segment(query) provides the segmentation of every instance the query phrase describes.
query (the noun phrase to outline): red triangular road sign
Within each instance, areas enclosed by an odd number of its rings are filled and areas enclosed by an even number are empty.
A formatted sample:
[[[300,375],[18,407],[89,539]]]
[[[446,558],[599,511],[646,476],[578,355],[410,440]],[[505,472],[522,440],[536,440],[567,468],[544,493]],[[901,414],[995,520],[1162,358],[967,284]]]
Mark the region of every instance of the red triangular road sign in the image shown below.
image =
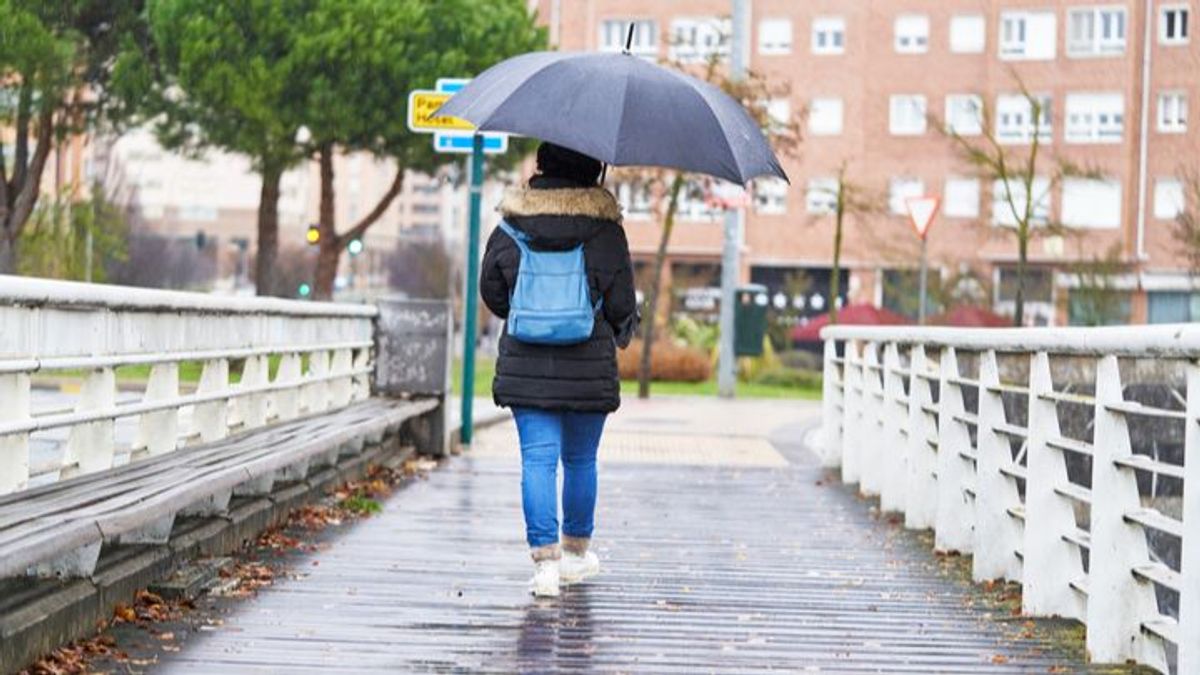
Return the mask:
[[[940,206],[940,198],[932,196],[906,198],[906,203],[909,213],[911,223],[921,239],[925,239]]]

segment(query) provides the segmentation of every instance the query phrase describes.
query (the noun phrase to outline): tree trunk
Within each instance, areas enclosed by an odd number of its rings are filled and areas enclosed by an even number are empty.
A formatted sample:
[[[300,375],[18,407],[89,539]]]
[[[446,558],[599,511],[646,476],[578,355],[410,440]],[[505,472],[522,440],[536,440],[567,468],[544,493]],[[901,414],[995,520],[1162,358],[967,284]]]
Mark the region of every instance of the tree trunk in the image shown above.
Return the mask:
[[[652,369],[652,360],[651,355],[658,309],[658,304],[662,283],[662,276],[670,238],[673,228],[678,202],[679,193],[683,185],[683,174],[677,174],[669,189],[669,201],[661,235],[654,262],[654,269],[647,301],[649,316],[644,323],[642,350],[638,376],[638,396],[642,399],[649,398]]]
[[[16,244],[15,237],[10,237],[7,229],[0,227],[0,274],[10,275],[16,273]]]
[[[1026,234],[1018,237],[1018,257],[1014,315],[1013,320],[1014,326],[1019,327],[1024,325],[1025,279],[1026,275],[1027,261],[1028,235]]]
[[[257,242],[255,276],[257,295],[268,296],[285,295],[290,289],[277,288],[276,271],[279,243],[278,229],[279,225],[278,206],[282,168],[272,162],[264,162],[262,173],[262,184],[257,219]]]
[[[839,178],[835,218],[835,229],[833,247],[833,257],[830,284],[830,293],[828,315],[828,325],[836,325],[838,309],[837,303],[840,295],[840,259],[842,243],[845,206],[844,181]]]
[[[341,243],[335,229],[335,206],[333,152],[333,144],[324,144],[320,150],[320,179],[319,226],[320,234],[319,247],[313,287],[313,298],[319,300],[332,300],[333,289],[339,263],[341,250]]]

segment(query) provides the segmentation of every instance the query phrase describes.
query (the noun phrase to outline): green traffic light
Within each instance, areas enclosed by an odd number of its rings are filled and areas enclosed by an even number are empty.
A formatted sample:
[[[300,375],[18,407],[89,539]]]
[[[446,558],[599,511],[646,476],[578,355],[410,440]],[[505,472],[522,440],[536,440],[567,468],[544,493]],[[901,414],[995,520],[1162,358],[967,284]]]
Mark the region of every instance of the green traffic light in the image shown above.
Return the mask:
[[[347,246],[348,253],[352,256],[356,256],[362,252],[364,248],[364,245],[361,239],[356,238],[350,241]]]
[[[312,291],[310,284],[306,283],[301,283],[298,289],[298,293],[300,297],[305,298],[310,296]]]

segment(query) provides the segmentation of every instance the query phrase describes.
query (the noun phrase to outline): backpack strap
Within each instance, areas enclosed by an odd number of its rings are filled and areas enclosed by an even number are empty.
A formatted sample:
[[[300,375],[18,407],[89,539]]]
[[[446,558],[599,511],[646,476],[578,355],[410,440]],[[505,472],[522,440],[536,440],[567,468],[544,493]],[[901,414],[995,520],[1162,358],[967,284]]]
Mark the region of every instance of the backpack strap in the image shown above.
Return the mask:
[[[529,249],[528,242],[530,238],[526,233],[520,231],[513,227],[505,221],[501,219],[499,226],[514,242],[523,253],[529,253]]]

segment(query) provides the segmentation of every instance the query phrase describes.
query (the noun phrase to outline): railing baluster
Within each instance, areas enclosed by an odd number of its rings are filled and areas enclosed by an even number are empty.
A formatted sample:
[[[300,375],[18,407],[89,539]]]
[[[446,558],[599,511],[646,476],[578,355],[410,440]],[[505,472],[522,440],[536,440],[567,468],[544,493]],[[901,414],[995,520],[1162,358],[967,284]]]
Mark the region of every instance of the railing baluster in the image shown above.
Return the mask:
[[[898,344],[889,341],[884,347],[883,370],[883,443],[880,449],[883,454],[880,464],[884,472],[881,488],[881,510],[899,512],[905,508],[905,478],[907,474],[906,448],[907,410],[903,402],[904,390]]]
[[[178,426],[179,414],[178,409],[173,408],[168,410],[144,414],[139,421],[137,435],[133,450],[133,459],[170,452],[176,449],[179,436]],[[179,397],[179,372],[178,363],[161,363],[152,366],[143,399],[148,402],[168,400]]]
[[[251,394],[237,399],[238,416],[243,430],[262,426],[266,424],[268,414],[267,405],[267,398],[265,394]],[[240,387],[245,388],[265,386],[269,383],[269,364],[266,355],[248,357],[243,367],[240,382]]]
[[[333,352],[330,374],[336,376],[331,382],[331,398],[333,407],[338,408],[349,404],[353,393],[351,372],[352,364],[351,351],[347,349],[340,349]]]
[[[1092,453],[1092,494],[1104,496],[1092,500],[1090,507],[1090,547],[1086,617],[1087,629],[1086,642],[1091,659],[1103,663],[1121,663],[1131,658],[1167,672],[1166,654],[1161,640],[1141,633],[1141,624],[1157,616],[1158,610],[1153,584],[1134,577],[1133,568],[1150,562],[1145,534],[1140,525],[1126,521],[1124,515],[1141,507],[1135,472],[1117,466],[1115,461],[1133,454],[1125,415],[1109,410],[1105,404],[1124,401],[1117,357],[1102,356],[1097,363]]]
[[[883,432],[882,414],[884,409],[882,397],[883,389],[879,368],[880,362],[877,342],[866,342],[863,356],[862,381],[863,389],[861,431],[864,444],[860,451],[860,494],[875,496],[880,494],[883,476],[882,459],[886,442]]]
[[[937,475],[937,502],[935,522],[935,547],[942,551],[970,552],[972,543],[972,520],[973,506],[964,491],[968,468],[959,451],[971,447],[968,429],[955,416],[965,412],[961,388],[953,379],[960,376],[957,353],[953,347],[947,347],[941,351],[939,378]]]
[[[330,403],[330,389],[329,380],[314,381],[305,387],[306,411],[311,414],[328,410]],[[310,378],[322,378],[330,373],[329,358],[329,353],[326,349],[309,353],[309,366],[308,373]]]
[[[0,495],[24,489],[29,479],[30,464],[29,433],[19,433],[0,436]],[[15,373],[7,375],[0,375],[0,401],[4,402],[0,407],[0,422],[22,422],[30,419],[31,407],[31,383],[28,373]]]
[[[275,380],[277,383],[289,385],[288,387],[277,392],[275,398],[275,412],[279,420],[283,421],[292,419],[298,416],[300,411],[300,397],[299,392],[295,385],[299,385],[301,381],[301,363],[300,354],[293,352],[282,354]]]
[[[979,399],[977,441],[975,524],[973,552],[973,578],[978,581],[998,579],[1019,579],[1020,567],[1015,552],[1021,543],[1019,525],[1009,513],[1009,509],[1020,506],[1020,498],[1015,479],[1001,472],[1001,468],[1013,463],[1009,439],[995,432],[996,427],[1007,422],[1001,392],[994,390],[1000,383],[996,352],[988,349],[979,355]]]
[[[910,379],[908,413],[909,419],[909,435],[907,440],[906,497],[905,520],[906,527],[914,529],[925,529],[934,527],[936,515],[937,493],[934,475],[936,471],[936,455],[928,440],[936,436],[937,427],[925,406],[933,406],[931,381],[925,376],[929,367],[925,345],[915,342],[910,349]]]
[[[112,467],[114,448],[113,420],[108,419],[75,425],[70,429],[61,477],[65,478]],[[116,390],[114,368],[108,367],[93,370],[84,380],[76,407],[76,411],[105,410],[114,408]]]
[[[229,429],[228,411],[229,407],[227,399],[219,399],[211,402],[196,404],[192,419],[192,434],[197,436],[204,442],[212,442],[226,437]],[[212,359],[204,363],[197,389],[197,394],[213,394],[229,391],[229,363],[227,359]]]
[[[844,352],[844,403],[842,443],[842,479],[844,483],[851,484],[857,483],[861,480],[860,463],[860,455],[861,439],[865,436],[862,432],[862,386],[863,382],[859,343],[855,341],[846,341]]]
[[[1028,424],[1027,476],[1025,499],[1025,525],[1023,539],[1023,609],[1026,614],[1084,619],[1084,601],[1070,584],[1083,576],[1081,553],[1076,546],[1064,540],[1063,536],[1076,528],[1072,504],[1054,490],[1056,485],[1067,483],[1066,463],[1061,451],[1046,444],[1046,439],[1060,435],[1056,403],[1041,396],[1054,392],[1048,353],[1038,351],[1031,358]]]
[[[1186,365],[1186,411],[1184,439],[1184,473],[1182,522],[1185,535],[1182,540],[1181,576],[1184,582],[1180,597],[1180,639],[1178,645],[1178,673],[1200,673],[1200,364],[1191,359]]]
[[[353,376],[353,380],[352,401],[366,400],[370,395],[370,376],[366,374],[362,374]],[[357,371],[365,369],[370,365],[371,359],[371,350],[367,348],[362,348],[353,351],[353,368]]]
[[[841,462],[841,451],[844,422],[844,411],[842,407],[844,399],[844,381],[840,374],[841,370],[837,363],[836,340],[826,340],[823,347],[822,418],[822,463],[828,467],[837,467]]]

